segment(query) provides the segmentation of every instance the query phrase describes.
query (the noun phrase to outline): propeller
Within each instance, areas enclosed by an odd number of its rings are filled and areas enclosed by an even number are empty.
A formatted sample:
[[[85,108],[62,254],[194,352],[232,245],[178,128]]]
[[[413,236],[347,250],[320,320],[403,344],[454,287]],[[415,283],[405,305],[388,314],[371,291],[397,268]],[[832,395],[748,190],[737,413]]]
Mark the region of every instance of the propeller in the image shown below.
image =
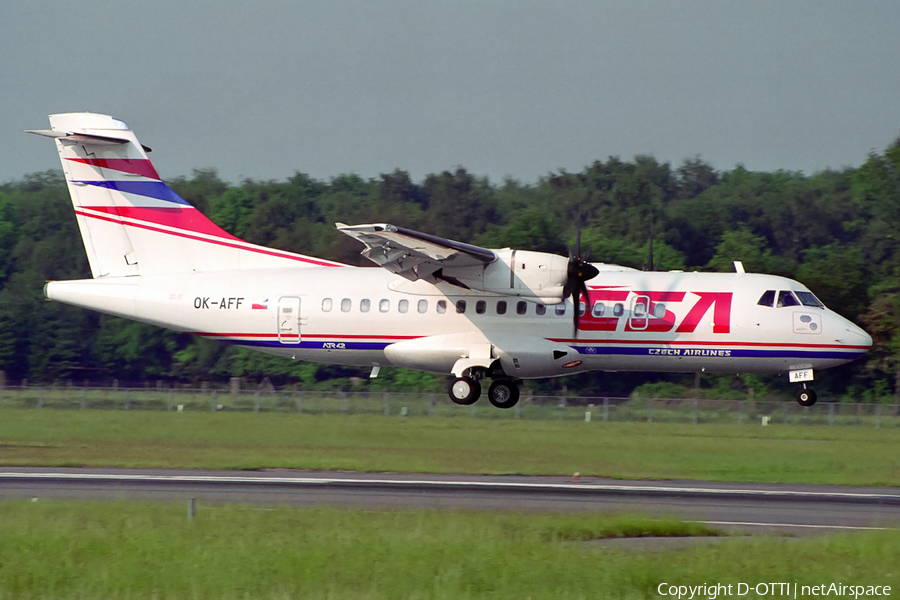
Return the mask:
[[[659,266],[659,259],[654,263],[653,248],[654,230],[653,221],[651,221],[650,226],[649,249],[648,254],[648,258],[647,262],[643,267],[643,271],[657,271]]]
[[[585,282],[591,280],[599,274],[599,270],[581,257],[580,236],[580,226],[576,234],[576,251],[573,253],[570,247],[567,269],[567,278],[563,288],[564,299],[571,296],[574,308],[573,329],[573,336],[577,337],[579,318],[579,302],[582,295],[588,300],[588,290]]]

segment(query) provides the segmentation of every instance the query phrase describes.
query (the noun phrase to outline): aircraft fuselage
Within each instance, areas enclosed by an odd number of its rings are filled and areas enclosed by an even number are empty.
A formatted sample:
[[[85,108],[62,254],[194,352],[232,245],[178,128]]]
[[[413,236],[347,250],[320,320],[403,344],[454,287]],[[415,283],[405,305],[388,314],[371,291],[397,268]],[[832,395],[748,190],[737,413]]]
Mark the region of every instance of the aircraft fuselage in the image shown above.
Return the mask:
[[[854,359],[868,351],[871,339],[860,328],[827,308],[811,306],[762,306],[757,303],[766,290],[809,292],[796,281],[764,274],[603,271],[589,284],[590,300],[574,336],[572,301],[549,306],[517,295],[485,294],[443,283],[411,282],[378,268],[326,267],[313,268],[156,275],[50,283],[47,296],[52,299],[296,359],[354,366],[394,365],[446,373],[476,345],[500,360],[507,375],[522,378],[557,376],[586,370],[739,373],[779,373],[803,368],[826,369]]]

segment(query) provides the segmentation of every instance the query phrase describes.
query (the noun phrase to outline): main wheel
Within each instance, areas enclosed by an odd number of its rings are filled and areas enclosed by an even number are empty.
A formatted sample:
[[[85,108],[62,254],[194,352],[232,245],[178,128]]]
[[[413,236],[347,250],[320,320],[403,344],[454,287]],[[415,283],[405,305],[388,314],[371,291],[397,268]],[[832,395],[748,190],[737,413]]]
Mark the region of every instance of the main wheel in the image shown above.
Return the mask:
[[[490,386],[488,392],[488,398],[491,404],[497,408],[506,409],[510,408],[516,405],[520,396],[520,391],[518,385],[514,381],[508,380],[500,379],[494,381]]]
[[[475,403],[479,398],[481,391],[481,387],[478,381],[470,377],[461,377],[453,380],[450,385],[448,391],[450,397],[453,402],[460,405],[470,405]]]
[[[816,393],[813,389],[807,388],[798,388],[796,395],[796,399],[798,403],[802,406],[807,407],[812,406],[816,403],[817,399]]]

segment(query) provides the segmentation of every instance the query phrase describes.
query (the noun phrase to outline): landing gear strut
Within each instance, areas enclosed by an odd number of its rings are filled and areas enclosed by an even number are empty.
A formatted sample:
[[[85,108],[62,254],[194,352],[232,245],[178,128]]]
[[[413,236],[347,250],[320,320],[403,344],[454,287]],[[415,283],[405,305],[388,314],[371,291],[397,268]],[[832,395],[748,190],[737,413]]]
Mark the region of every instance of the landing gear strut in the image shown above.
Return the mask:
[[[497,408],[506,409],[510,408],[516,405],[520,396],[520,391],[518,385],[515,381],[508,379],[496,379],[490,386],[488,392],[488,398],[491,404]]]
[[[451,382],[448,390],[451,400],[458,405],[470,405],[475,403],[478,399],[481,393],[481,387],[479,382],[475,379],[471,377],[461,377],[455,379]]]
[[[808,407],[814,405],[817,400],[816,392],[812,389],[806,387],[808,386],[804,383],[797,389],[796,396],[796,400],[801,406]]]

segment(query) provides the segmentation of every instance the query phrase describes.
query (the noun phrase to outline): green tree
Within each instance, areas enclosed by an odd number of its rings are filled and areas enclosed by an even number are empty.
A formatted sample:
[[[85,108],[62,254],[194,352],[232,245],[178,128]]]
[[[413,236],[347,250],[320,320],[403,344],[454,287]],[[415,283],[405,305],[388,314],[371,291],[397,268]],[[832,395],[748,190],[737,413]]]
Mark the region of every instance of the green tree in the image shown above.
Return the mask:
[[[239,238],[244,238],[251,221],[253,210],[256,203],[254,198],[244,188],[228,188],[220,197],[213,200],[210,215],[211,220],[228,232]]]
[[[803,251],[803,263],[797,268],[796,277],[810,288],[821,300],[833,310],[851,319],[856,319],[869,305],[868,289],[871,284],[869,264],[861,247],[849,246],[836,242],[828,245]]]
[[[213,200],[225,193],[229,186],[220,179],[216,170],[211,168],[205,169],[194,169],[191,178],[179,177],[168,182],[169,186],[192,206],[206,215],[210,215],[210,207]]]
[[[500,227],[492,227],[484,233],[476,237],[475,244],[496,248],[508,247],[517,249],[566,254],[566,246],[562,243],[560,225],[555,218],[535,209],[526,209],[514,216],[507,225]]]
[[[792,266],[790,261],[774,255],[763,237],[755,235],[745,226],[735,231],[727,231],[722,234],[722,241],[717,245],[715,254],[705,267],[709,270],[720,272],[734,272],[733,261],[741,261],[746,271],[751,272],[789,275]]]

